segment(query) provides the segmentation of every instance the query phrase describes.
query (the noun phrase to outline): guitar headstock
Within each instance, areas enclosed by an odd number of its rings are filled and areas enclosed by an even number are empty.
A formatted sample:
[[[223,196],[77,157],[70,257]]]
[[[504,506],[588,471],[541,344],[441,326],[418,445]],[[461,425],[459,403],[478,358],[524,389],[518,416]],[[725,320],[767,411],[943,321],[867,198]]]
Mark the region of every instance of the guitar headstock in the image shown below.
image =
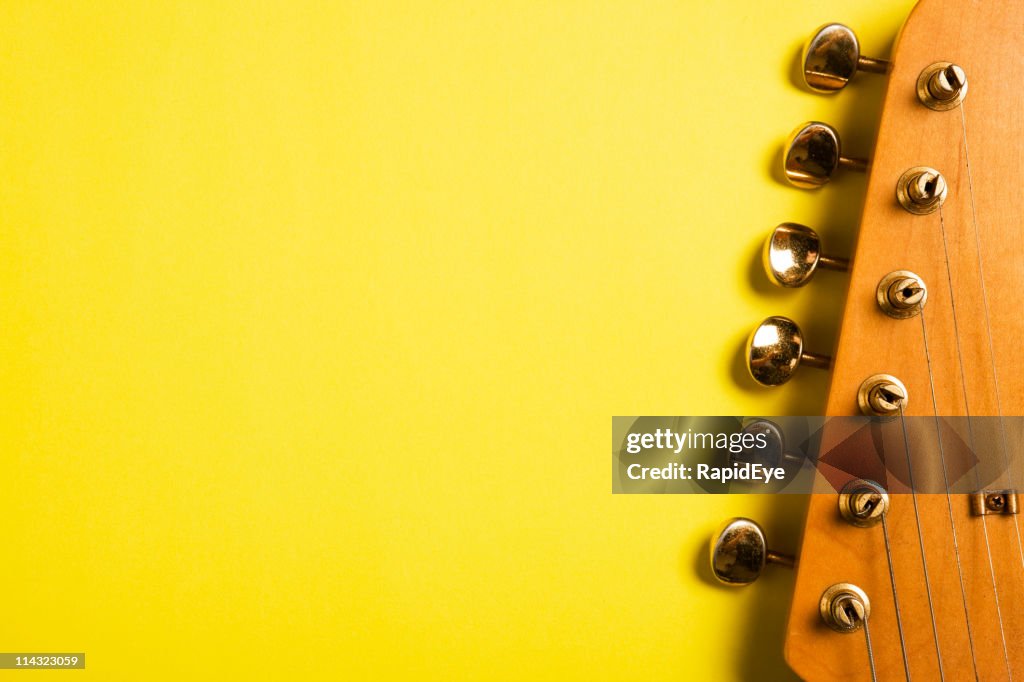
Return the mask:
[[[1017,90],[1024,81],[1024,4],[1012,1],[922,0],[907,20],[888,62],[864,57],[851,31],[838,25],[824,26],[809,43],[805,65],[809,88],[835,93],[860,71],[884,73],[888,81],[875,148],[868,162],[847,155],[835,130],[816,121],[799,127],[790,138],[784,164],[787,178],[797,187],[817,188],[845,170],[869,172],[858,241],[849,263],[849,288],[836,349],[829,356],[807,352],[799,327],[785,318],[768,318],[750,337],[748,360],[753,378],[766,386],[787,382],[801,363],[832,371],[824,414],[934,418],[936,431],[930,440],[906,439],[907,465],[943,457],[943,435],[983,448],[974,418],[1024,415],[1024,358],[1017,349],[1024,336],[1024,314],[1016,297],[1024,288],[1024,249],[1020,249],[1024,196],[1018,181],[1024,174],[1024,100]],[[864,482],[856,502],[833,491],[812,496],[798,561],[795,594],[787,632],[786,659],[807,680],[911,679],[1011,679],[1024,673],[1024,554],[1016,513],[1016,492],[1022,472],[1013,471],[1005,437],[983,445],[1002,451],[1008,465],[997,485],[967,493],[894,493],[892,481]],[[823,255],[815,233],[805,227],[788,224],[776,228],[764,250],[768,277],[781,286],[803,286],[819,267],[848,269],[845,259]],[[841,507],[862,502],[872,509],[869,523],[855,523]],[[966,431],[940,424],[940,418],[962,416]],[[825,429],[822,449],[842,437]]]

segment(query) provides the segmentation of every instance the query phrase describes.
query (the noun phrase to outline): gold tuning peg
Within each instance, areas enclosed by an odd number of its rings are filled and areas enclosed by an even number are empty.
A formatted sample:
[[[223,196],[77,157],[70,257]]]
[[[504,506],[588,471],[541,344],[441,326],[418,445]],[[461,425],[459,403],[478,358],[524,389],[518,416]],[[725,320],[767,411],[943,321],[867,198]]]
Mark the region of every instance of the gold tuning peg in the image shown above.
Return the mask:
[[[823,255],[820,250],[820,238],[813,229],[799,224],[786,222],[779,225],[773,230],[765,244],[763,255],[764,265],[769,278],[775,285],[788,288],[801,287],[810,281],[817,267],[839,271],[846,271],[850,263],[847,259]]]
[[[795,186],[807,189],[816,189],[825,185],[838,167],[859,172],[866,172],[868,160],[842,156],[840,139],[836,130],[830,125],[819,122],[807,122],[797,127],[787,139],[784,161],[784,170],[787,180]]]
[[[889,63],[885,60],[869,58],[860,54],[859,42],[853,30],[843,24],[831,23],[822,26],[814,33],[806,45],[803,54],[803,73],[805,82],[811,90],[821,93],[834,93],[844,88],[855,72],[860,71],[879,74],[887,74]]]
[[[788,448],[783,430],[778,424],[770,420],[757,418],[746,421],[741,430],[741,434],[764,435],[764,447],[753,447],[737,453],[730,453],[729,460],[731,464],[757,463],[770,468],[782,467],[787,470],[800,470],[806,458],[803,453]]]
[[[767,563],[773,563],[790,568],[794,568],[795,562],[793,557],[768,550],[763,529],[755,522],[749,518],[737,517],[728,520],[713,538],[711,544],[710,561],[713,574],[720,583],[731,586],[743,586],[748,585],[757,579]]]
[[[764,386],[778,386],[789,380],[801,362],[809,366],[821,369],[829,369],[832,358],[803,351],[803,336],[797,324],[787,317],[775,316],[766,319],[755,328],[748,340],[747,351],[748,368],[753,379]]]

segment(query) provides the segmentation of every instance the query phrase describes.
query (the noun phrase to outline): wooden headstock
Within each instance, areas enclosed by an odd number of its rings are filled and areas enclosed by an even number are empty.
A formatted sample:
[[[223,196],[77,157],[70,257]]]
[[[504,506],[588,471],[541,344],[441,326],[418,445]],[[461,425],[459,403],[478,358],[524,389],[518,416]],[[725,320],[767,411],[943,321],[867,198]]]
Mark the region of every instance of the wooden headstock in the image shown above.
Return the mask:
[[[826,406],[826,415],[859,415],[858,391],[867,377],[882,373],[899,378],[909,395],[902,412],[908,416],[1024,416],[1024,311],[1018,298],[1024,289],[1024,191],[1020,185],[1024,172],[1024,5],[1019,1],[922,0],[907,20],[893,51],[878,138],[870,162],[867,192]],[[797,673],[807,680],[852,680],[877,679],[957,679],[1006,680],[1024,676],[1024,555],[1017,515],[973,515],[967,494],[892,494],[885,524],[859,529],[840,518],[835,493],[812,496],[799,559],[795,594],[788,627],[785,657]],[[837,583],[857,584],[872,599],[869,625],[873,654],[870,659],[863,632],[842,635],[826,627],[818,611],[824,590]],[[877,301],[878,282],[894,271],[914,272],[927,286],[927,302],[921,314],[899,320],[883,313]],[[962,105],[938,111],[924,105],[918,95],[919,76],[931,65],[949,62],[961,66],[970,86]],[[916,166],[939,170],[948,191],[939,210],[918,215],[905,209],[896,198],[899,179]],[[1009,470],[1005,486],[1020,484],[1024,472]],[[940,457],[939,453],[922,444],[913,457]]]

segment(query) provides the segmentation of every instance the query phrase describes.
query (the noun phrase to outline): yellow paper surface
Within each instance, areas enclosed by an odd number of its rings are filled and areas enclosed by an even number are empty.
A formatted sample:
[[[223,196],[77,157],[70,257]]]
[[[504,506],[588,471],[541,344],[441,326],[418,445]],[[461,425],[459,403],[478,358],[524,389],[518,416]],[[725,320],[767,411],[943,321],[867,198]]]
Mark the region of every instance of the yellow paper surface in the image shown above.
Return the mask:
[[[592,2],[6,2],[0,9],[0,531],[0,651],[85,651],[86,671],[36,673],[40,679],[451,679],[678,680],[788,679],[780,648],[792,577],[777,571],[748,590],[721,590],[705,581],[705,540],[720,520],[736,513],[758,517],[781,549],[795,550],[802,501],[752,497],[611,496],[609,435],[615,414],[811,414],[822,409],[826,377],[808,371],[780,391],[754,389],[739,362],[739,348],[752,325],[768,314],[788,314],[802,322],[811,347],[830,349],[846,280],[829,272],[796,293],[771,290],[760,271],[759,246],[772,225],[788,219],[816,226],[831,252],[850,251],[865,183],[851,176],[815,194],[787,188],[778,181],[779,144],[794,125],[810,118],[836,123],[853,153],[871,149],[883,79],[864,75],[835,98],[803,93],[793,82],[798,47],[816,24],[839,19],[857,28],[866,54],[884,56],[912,2]]]

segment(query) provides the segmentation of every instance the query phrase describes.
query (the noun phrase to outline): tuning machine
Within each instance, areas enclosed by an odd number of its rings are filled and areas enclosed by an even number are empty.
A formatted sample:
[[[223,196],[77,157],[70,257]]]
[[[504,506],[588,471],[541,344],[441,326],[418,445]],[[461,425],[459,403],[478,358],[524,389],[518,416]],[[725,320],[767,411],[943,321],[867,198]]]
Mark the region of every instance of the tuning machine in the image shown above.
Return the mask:
[[[754,447],[746,449],[738,453],[730,453],[729,459],[731,464],[741,464],[745,463],[758,464],[770,468],[782,467],[788,472],[799,470],[807,459],[803,452],[790,449],[787,445],[786,438],[783,430],[778,423],[767,419],[757,418],[745,421],[741,430],[742,434],[762,435],[764,439],[764,447]]]
[[[821,93],[834,93],[845,87],[852,76],[858,71],[879,74],[887,74],[889,63],[885,60],[875,59],[861,55],[859,42],[853,30],[843,24],[831,23],[822,26],[814,33],[803,50],[803,74],[805,83],[811,90]]]
[[[790,134],[785,146],[784,163],[785,178],[794,186],[806,189],[817,189],[827,184],[835,171],[839,168],[860,172],[866,171],[869,162],[865,159],[843,157],[839,133],[831,126],[821,122],[810,121],[799,126]]]
[[[968,81],[964,69],[958,65],[948,62],[937,62],[926,67],[919,76],[917,83],[917,94],[920,101],[927,107],[936,111],[946,111],[960,106],[966,96],[968,88]]]
[[[750,335],[747,345],[747,362],[750,373],[754,380],[765,386],[778,386],[788,381],[801,363],[820,369],[828,369],[832,363],[830,357],[804,351],[803,336],[797,324],[787,317],[774,316],[766,319],[758,325]]]
[[[744,586],[756,581],[768,562],[791,568],[796,564],[794,558],[768,549],[763,530],[756,522],[748,518],[738,517],[727,520],[712,539],[710,557],[711,568],[715,577],[720,583],[731,586]]]
[[[943,204],[948,194],[948,185],[943,175],[936,169],[924,166],[909,168],[898,180],[896,192],[898,202],[907,211],[916,215],[926,215],[937,211]]]
[[[896,377],[889,374],[875,374],[864,380],[858,389],[857,400],[860,411],[866,416],[885,417],[893,417],[902,414],[909,400],[909,393],[905,385]]]
[[[773,230],[765,244],[763,252],[763,261],[768,276],[774,285],[789,288],[802,287],[810,280],[818,267],[838,271],[846,271],[850,265],[847,259],[821,254],[819,235],[812,229],[800,224],[787,222],[779,225]]]

